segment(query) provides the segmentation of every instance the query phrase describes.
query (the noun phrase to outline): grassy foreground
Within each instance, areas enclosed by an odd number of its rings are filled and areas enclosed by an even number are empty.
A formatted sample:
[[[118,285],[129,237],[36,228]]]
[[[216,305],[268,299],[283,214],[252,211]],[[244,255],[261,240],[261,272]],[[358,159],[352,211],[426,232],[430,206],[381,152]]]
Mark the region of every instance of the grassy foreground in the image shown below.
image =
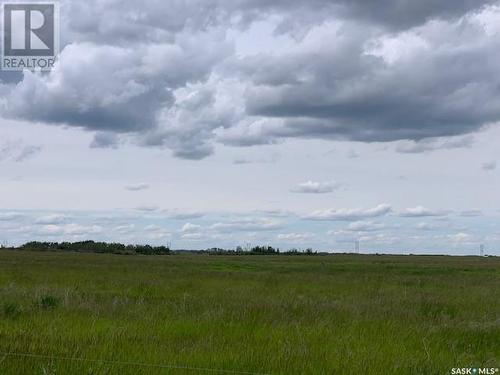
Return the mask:
[[[294,374],[450,374],[453,367],[500,367],[500,260],[495,258],[407,257],[375,256],[289,257],[243,257],[177,255],[154,257],[0,251],[0,352],[38,355],[42,357],[0,354],[0,374],[168,374],[225,373]]]

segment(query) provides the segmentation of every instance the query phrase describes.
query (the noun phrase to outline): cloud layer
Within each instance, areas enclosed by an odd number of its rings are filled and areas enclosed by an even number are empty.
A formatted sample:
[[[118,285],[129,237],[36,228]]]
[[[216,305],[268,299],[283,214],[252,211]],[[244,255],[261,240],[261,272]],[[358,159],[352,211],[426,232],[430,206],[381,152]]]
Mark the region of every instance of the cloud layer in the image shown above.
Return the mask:
[[[79,241],[91,239],[111,242],[165,244],[172,244],[175,249],[205,249],[213,246],[231,248],[238,246],[246,247],[258,244],[269,244],[283,249],[298,248],[312,248],[328,251],[354,251],[354,242],[359,241],[363,252],[377,252],[382,248],[384,252],[405,252],[417,243],[420,252],[439,253],[445,249],[457,254],[475,254],[483,240],[488,242],[488,253],[493,252],[500,239],[498,235],[481,229],[481,223],[488,223],[480,216],[456,217],[458,222],[453,224],[429,217],[427,222],[416,223],[412,220],[403,220],[396,224],[391,215],[386,214],[387,208],[382,206],[370,209],[341,209],[329,212],[328,220],[303,219],[292,213],[278,218],[263,213],[259,215],[248,213],[206,213],[204,217],[181,220],[172,218],[166,213],[159,212],[149,216],[138,216],[131,212],[81,212],[0,211],[0,230],[2,234],[2,243],[11,245],[33,240],[50,241]]]
[[[385,0],[376,2],[335,0],[292,1],[230,0],[177,1],[171,4],[153,0],[143,2],[139,11],[133,1],[123,1],[118,8],[108,0],[67,1],[62,4],[62,52],[56,69],[49,74],[26,72],[22,75],[2,73],[0,77],[0,114],[4,117],[82,128],[96,133],[92,148],[118,147],[123,140],[147,147],[162,147],[172,150],[175,157],[196,160],[212,155],[216,143],[243,146],[277,143],[288,138],[351,140],[365,142],[406,141],[399,152],[412,153],[469,146],[471,138],[451,143],[445,139],[436,143],[432,138],[466,135],[500,119],[500,83],[497,72],[500,58],[500,9],[497,1],[478,0],[440,1]],[[267,36],[270,47],[256,53],[244,50],[239,39],[230,38],[233,32],[257,34],[264,23],[270,26],[273,33]],[[290,45],[280,50],[279,38],[285,38]]]

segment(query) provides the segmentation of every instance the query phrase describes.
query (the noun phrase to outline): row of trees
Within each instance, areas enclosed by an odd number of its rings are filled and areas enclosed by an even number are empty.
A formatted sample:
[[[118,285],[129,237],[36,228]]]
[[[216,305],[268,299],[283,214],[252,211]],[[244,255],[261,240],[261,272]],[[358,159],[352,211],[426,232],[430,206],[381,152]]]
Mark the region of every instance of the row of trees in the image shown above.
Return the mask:
[[[170,249],[165,246],[135,245],[126,245],[118,243],[111,243],[88,241],[84,241],[82,242],[64,242],[60,243],[56,242],[29,242],[19,247],[20,250],[43,251],[61,251],[80,252],[99,253],[122,254],[158,255],[166,255],[170,253]]]
[[[304,250],[293,249],[286,251],[281,252],[279,248],[275,248],[271,246],[256,246],[251,248],[245,249],[239,246],[234,250],[230,250],[218,248],[214,248],[201,252],[203,253],[207,253],[211,255],[317,255],[318,253],[312,249],[308,249]]]
[[[165,246],[135,245],[126,245],[119,243],[111,243],[90,241],[74,242],[45,242],[33,241],[20,246],[14,249],[20,250],[39,251],[64,251],[73,252],[96,253],[118,254],[129,255],[167,255],[173,253],[169,247]],[[205,250],[189,252],[193,253],[215,255],[317,255],[318,253],[311,249],[302,250],[294,249],[283,251],[277,248],[270,246],[257,246],[245,248],[239,247],[231,250],[219,248],[213,248]]]

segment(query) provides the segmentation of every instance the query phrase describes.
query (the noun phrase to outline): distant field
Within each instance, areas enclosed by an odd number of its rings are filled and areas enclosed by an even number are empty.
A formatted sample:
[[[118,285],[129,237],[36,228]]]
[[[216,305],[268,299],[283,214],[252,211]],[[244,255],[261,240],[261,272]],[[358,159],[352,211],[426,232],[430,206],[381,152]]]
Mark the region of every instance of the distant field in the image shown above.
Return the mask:
[[[32,357],[0,354],[0,374],[172,374],[235,373],[284,374],[450,374],[453,367],[500,367],[500,258],[482,258],[362,256],[297,257],[176,255],[157,257],[18,252],[0,251],[0,352],[37,355]]]

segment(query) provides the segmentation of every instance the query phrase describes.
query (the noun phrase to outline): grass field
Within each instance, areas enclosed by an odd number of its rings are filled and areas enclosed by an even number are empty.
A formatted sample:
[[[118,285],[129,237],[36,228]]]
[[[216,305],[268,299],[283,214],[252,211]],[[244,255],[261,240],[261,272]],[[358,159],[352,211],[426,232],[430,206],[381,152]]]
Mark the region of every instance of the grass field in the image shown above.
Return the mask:
[[[0,374],[177,374],[232,373],[285,374],[450,374],[453,367],[500,367],[500,258],[407,257],[385,256],[273,257],[178,255],[151,257],[64,253],[41,253],[0,251],[0,352],[17,354],[0,354]]]

